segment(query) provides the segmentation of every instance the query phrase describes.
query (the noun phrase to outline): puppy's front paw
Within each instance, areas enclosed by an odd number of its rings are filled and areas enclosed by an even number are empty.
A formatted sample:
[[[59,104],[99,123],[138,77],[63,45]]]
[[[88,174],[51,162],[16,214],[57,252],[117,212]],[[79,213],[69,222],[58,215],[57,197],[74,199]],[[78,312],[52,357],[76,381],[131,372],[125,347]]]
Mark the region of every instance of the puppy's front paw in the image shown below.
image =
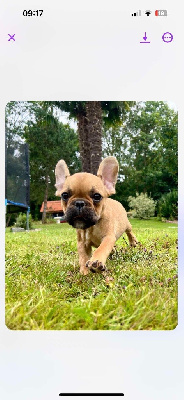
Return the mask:
[[[106,267],[105,266],[102,262],[98,261],[99,260],[91,261],[89,260],[86,264],[86,266],[90,271],[94,273],[98,272],[105,271]]]
[[[130,242],[130,246],[132,247],[136,247],[138,243],[137,239],[136,238],[135,236],[133,239],[132,237],[132,240]]]

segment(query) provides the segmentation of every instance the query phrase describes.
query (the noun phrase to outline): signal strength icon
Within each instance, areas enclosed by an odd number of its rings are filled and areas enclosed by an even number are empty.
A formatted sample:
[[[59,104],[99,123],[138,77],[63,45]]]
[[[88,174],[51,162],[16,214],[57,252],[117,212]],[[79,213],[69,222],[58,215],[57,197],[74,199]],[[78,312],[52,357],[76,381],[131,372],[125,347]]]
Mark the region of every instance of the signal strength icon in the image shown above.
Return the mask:
[[[138,11],[132,14],[132,16],[141,16],[141,10]]]

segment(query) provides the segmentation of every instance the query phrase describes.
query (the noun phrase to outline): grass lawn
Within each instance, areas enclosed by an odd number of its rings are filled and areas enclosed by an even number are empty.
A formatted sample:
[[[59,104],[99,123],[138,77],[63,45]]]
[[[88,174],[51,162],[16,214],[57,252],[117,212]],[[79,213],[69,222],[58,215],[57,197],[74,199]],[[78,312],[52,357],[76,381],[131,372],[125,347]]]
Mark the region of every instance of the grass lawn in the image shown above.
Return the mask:
[[[107,262],[107,271],[102,274],[89,274],[85,276],[80,276],[76,241],[76,231],[67,224],[35,225],[40,231],[13,233],[8,228],[6,234],[6,324],[9,329],[20,330],[163,330],[174,329],[177,325],[177,225],[173,223],[164,223],[153,219],[149,221],[130,220],[139,243],[136,248],[130,248],[127,244],[126,234],[118,240],[115,252],[110,256]]]

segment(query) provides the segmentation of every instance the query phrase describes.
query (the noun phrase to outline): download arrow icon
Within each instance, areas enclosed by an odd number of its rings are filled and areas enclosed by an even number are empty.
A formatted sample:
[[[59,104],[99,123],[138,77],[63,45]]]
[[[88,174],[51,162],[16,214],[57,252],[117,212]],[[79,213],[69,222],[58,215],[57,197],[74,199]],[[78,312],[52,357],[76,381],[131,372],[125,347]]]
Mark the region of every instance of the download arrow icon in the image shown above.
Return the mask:
[[[150,41],[147,41],[147,38],[146,33],[145,31],[145,36],[143,36],[143,40],[145,40],[140,42],[141,43],[150,43]]]

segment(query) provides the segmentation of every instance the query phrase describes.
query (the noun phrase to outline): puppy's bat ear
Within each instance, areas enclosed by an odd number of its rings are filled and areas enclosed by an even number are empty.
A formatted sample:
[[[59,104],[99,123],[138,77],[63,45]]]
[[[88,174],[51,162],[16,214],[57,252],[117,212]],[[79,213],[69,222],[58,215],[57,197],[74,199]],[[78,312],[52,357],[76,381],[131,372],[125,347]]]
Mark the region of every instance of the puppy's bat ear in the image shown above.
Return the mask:
[[[115,184],[116,184],[119,167],[117,159],[114,157],[110,156],[108,157],[107,157],[100,163],[99,168],[97,174],[97,176],[101,178],[103,183],[106,188],[109,195],[114,194],[115,192]]]
[[[65,181],[68,176],[70,176],[70,174],[67,166],[64,160],[60,160],[57,164],[55,170],[56,182],[55,186],[57,190],[55,194],[57,195],[55,196],[61,196],[61,192]]]

